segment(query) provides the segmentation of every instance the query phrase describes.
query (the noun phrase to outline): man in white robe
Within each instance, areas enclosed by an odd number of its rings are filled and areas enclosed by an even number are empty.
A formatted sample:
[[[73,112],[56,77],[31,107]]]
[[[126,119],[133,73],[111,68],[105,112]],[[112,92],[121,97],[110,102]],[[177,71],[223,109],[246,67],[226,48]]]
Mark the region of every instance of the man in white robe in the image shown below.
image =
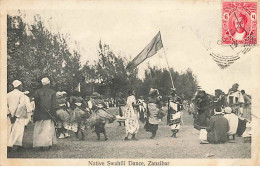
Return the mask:
[[[224,117],[228,120],[229,126],[228,136],[232,136],[234,141],[235,139],[235,135],[237,131],[238,125],[239,119],[238,121],[238,116],[234,114],[235,113],[231,111],[233,110],[229,107],[226,107],[225,109],[225,113]]]
[[[232,108],[232,112],[233,110],[237,116],[238,115],[240,117],[242,116],[243,110],[244,98],[241,92],[238,90],[239,84],[235,83],[234,85],[233,83],[231,90],[230,88],[228,94],[227,98],[227,102],[228,106]]]
[[[16,80],[12,83],[15,89],[7,94],[7,99],[8,115],[7,113],[8,121],[8,140],[7,144],[9,152],[13,146],[18,146],[17,150],[21,150],[22,146],[22,142],[23,138],[24,130],[26,123],[28,112],[32,111],[31,110],[27,105],[26,100],[26,96],[22,91],[21,93],[22,88],[22,84],[23,83],[18,80]]]

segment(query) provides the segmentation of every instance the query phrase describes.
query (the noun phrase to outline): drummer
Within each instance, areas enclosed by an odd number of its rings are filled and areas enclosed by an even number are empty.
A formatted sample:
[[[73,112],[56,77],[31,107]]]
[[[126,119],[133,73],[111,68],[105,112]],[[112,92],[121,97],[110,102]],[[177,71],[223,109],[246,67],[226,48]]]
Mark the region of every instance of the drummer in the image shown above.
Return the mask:
[[[112,123],[115,119],[115,117],[105,110],[107,109],[106,105],[102,99],[97,99],[91,104],[93,104],[92,108],[93,112],[88,120],[89,120],[88,123],[90,123],[91,126],[94,127],[94,131],[92,132],[95,132],[97,136],[97,140],[100,141],[100,136],[101,132],[104,136],[106,142],[108,139],[106,132],[105,125],[107,121],[110,123]]]
[[[70,137],[70,136],[66,128],[67,128],[66,126],[68,125],[67,122],[69,119],[70,115],[68,111],[67,96],[66,98],[67,93],[63,91],[58,91],[56,94],[56,112],[58,119],[56,127],[57,129],[57,135],[59,139],[64,139],[62,138]]]
[[[74,91],[73,96],[70,97],[70,102],[69,100],[71,107],[72,111],[71,120],[73,127],[72,125],[72,129],[74,132],[77,140],[86,140],[85,139],[84,131],[86,127],[85,121],[89,116],[90,115],[87,104],[83,98],[82,99],[81,95],[79,91]],[[81,138],[79,139],[79,133],[81,134]]]

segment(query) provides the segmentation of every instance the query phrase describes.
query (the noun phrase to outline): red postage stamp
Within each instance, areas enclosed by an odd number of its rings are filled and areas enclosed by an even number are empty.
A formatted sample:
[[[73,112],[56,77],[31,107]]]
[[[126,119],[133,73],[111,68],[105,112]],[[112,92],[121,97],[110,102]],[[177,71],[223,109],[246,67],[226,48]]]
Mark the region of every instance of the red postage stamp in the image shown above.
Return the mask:
[[[257,44],[257,2],[223,2],[222,5],[223,6],[222,13],[222,44],[239,44],[243,45],[246,44],[250,45],[253,44]]]

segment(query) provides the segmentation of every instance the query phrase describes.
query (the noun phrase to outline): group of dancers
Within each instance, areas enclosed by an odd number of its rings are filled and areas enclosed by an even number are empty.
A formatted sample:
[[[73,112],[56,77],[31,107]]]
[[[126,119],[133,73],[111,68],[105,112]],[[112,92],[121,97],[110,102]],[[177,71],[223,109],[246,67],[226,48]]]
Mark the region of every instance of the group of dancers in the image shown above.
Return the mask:
[[[175,88],[171,88],[171,94],[168,98],[168,111],[163,110],[162,96],[160,96],[158,89],[151,88],[149,92],[149,96],[146,102],[143,98],[144,97],[140,97],[137,101],[135,97],[135,93],[132,89],[128,93],[127,101],[125,106],[121,103],[119,106],[120,117],[118,117],[119,123],[124,122],[125,124],[126,132],[125,141],[132,140],[137,140],[136,135],[139,129],[139,121],[145,123],[144,127],[146,131],[152,133],[151,139],[155,138],[157,133],[158,127],[161,122],[163,117],[167,115],[167,123],[170,127],[172,132],[172,137],[176,137],[177,133],[179,132],[181,121],[181,112],[183,108],[181,97],[177,96]]]
[[[68,137],[68,130],[74,131],[76,138],[80,140],[85,140],[84,131],[87,126],[93,128],[97,135],[97,139],[100,140],[100,135],[102,132],[106,140],[108,140],[105,128],[105,124],[108,122],[113,122],[116,118],[121,126],[121,122],[125,125],[126,134],[124,139],[125,141],[132,140],[138,140],[136,136],[139,130],[139,121],[145,123],[144,127],[146,131],[152,133],[151,139],[155,139],[159,124],[167,113],[162,109],[163,105],[162,98],[160,95],[158,90],[151,88],[146,102],[141,96],[140,99],[136,100],[134,90],[129,90],[127,99],[125,100],[122,96],[118,99],[119,115],[115,116],[108,112],[106,105],[101,99],[91,99],[86,101],[81,97],[79,92],[75,91],[73,95],[68,98],[66,96],[66,92],[57,91],[56,95],[57,105],[56,111],[57,123],[57,130],[58,138],[63,138]],[[172,137],[175,137],[180,128],[181,118],[181,112],[183,109],[181,98],[176,95],[175,89],[171,89],[171,94],[168,98],[168,107],[167,122],[171,129],[172,133]]]

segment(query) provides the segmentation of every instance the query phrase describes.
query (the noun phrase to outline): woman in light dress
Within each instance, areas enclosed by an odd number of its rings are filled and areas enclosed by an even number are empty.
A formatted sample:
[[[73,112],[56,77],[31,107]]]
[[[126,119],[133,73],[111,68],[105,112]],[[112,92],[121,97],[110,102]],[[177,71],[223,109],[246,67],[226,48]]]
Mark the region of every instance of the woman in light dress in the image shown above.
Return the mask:
[[[147,132],[151,132],[152,134],[153,135],[149,138],[153,139],[155,138],[158,128],[159,122],[160,124],[162,117],[163,119],[164,114],[162,110],[162,105],[161,98],[159,95],[159,91],[156,89],[151,88],[149,95],[147,107],[147,118],[146,123],[144,127],[145,128]]]
[[[139,127],[139,123],[138,121],[139,117],[138,113],[135,107],[140,105],[136,104],[136,102],[135,94],[134,90],[130,90],[129,92],[128,90],[128,95],[126,104],[125,119],[126,117],[125,123],[126,135],[124,140],[126,141],[131,140],[137,140],[136,137],[137,132],[138,134]],[[132,136],[131,139],[129,139],[130,134]]]

